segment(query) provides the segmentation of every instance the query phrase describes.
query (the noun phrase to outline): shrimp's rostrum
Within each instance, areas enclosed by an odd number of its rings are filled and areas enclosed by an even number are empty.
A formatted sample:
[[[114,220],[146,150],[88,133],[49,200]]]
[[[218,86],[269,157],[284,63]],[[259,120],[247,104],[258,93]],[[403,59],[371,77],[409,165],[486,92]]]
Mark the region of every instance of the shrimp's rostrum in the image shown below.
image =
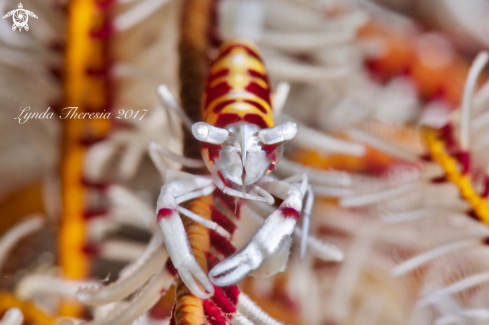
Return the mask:
[[[306,175],[296,175],[280,182],[265,176],[275,168],[279,158],[280,147],[295,136],[297,129],[296,123],[288,122],[275,126],[273,118],[271,92],[266,71],[258,50],[252,43],[240,40],[229,41],[221,47],[218,55],[211,67],[202,101],[202,112],[203,120],[192,125],[192,134],[202,143],[202,157],[212,176],[197,176],[187,173],[172,171],[167,172],[167,183],[163,187],[157,204],[158,220],[168,252],[182,279],[193,293],[202,298],[211,296],[214,290],[211,282],[220,286],[236,283],[251,272],[255,274],[271,275],[284,269],[288,258],[292,232],[300,216],[306,191],[308,199],[304,213],[304,233],[307,233],[308,218],[312,196]],[[190,249],[182,222],[178,214],[178,204],[186,200],[211,193],[215,189],[237,200],[255,200],[273,204],[273,195],[284,200],[279,208],[269,216],[247,244],[236,253],[218,264],[206,275],[196,262]],[[205,293],[195,280],[204,288]]]

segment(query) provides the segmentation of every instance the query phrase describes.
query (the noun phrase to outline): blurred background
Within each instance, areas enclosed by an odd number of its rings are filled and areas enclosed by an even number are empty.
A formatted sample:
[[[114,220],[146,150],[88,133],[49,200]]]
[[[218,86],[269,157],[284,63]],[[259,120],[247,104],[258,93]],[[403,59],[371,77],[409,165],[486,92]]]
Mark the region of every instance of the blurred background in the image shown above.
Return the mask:
[[[489,47],[489,2],[485,0],[280,0],[245,0],[247,11],[235,11],[237,0],[30,0],[0,0],[0,161],[0,308],[1,324],[93,323],[98,324],[220,324],[240,322],[216,302],[217,314],[211,314],[203,301],[195,319],[172,317],[172,308],[184,299],[175,294],[174,274],[161,292],[148,292],[148,288],[155,285],[151,276],[164,265],[148,266],[148,258],[165,262],[168,256],[154,256],[155,220],[154,206],[165,179],[148,154],[149,143],[155,142],[178,155],[188,151],[178,113],[160,102],[156,88],[163,83],[184,104],[189,91],[188,80],[182,80],[182,65],[193,64],[182,41],[203,47],[201,58],[206,65],[216,57],[218,46],[228,39],[231,24],[245,14],[256,20],[257,40],[274,91],[280,82],[289,82],[290,92],[278,120],[295,120],[299,126],[298,136],[287,145],[279,168],[275,173],[280,179],[301,171],[309,175],[315,194],[308,251],[304,260],[299,262],[298,245],[293,246],[286,271],[267,278],[247,278],[237,284],[257,306],[239,311],[255,324],[413,324],[487,324],[489,317],[489,206],[489,89],[486,51]],[[239,248],[258,227],[242,219],[232,243]],[[166,169],[181,169],[181,164],[159,157]],[[258,204],[252,209],[264,217],[271,212]],[[195,26],[207,27],[194,34]],[[261,309],[273,318],[266,318]]]

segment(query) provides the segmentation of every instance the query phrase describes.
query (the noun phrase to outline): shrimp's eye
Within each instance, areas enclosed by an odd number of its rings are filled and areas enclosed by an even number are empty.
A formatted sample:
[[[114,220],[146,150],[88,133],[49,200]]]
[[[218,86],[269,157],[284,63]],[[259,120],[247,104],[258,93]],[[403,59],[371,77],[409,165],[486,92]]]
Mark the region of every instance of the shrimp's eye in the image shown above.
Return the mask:
[[[281,124],[271,128],[263,129],[259,131],[259,136],[262,143],[269,145],[291,140],[295,136],[297,132],[297,124],[292,122],[285,122]]]
[[[204,122],[196,122],[192,127],[192,132],[195,138],[200,141],[209,143],[214,144],[222,144],[227,140],[229,133],[226,129],[219,128],[211,125]]]
[[[201,124],[199,125],[195,125],[193,128],[193,132],[195,137],[200,140],[202,141],[206,139],[209,133],[209,127],[208,129],[207,125]]]

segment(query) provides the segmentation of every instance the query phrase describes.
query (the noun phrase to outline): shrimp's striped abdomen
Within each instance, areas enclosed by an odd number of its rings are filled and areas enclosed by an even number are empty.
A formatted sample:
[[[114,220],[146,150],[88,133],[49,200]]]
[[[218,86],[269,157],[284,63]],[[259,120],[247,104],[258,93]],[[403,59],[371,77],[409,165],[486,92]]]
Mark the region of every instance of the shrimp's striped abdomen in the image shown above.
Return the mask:
[[[246,122],[254,124],[262,128],[268,128],[274,126],[271,103],[271,91],[266,71],[257,48],[250,43],[241,41],[230,41],[221,47],[217,58],[211,67],[203,99],[203,121],[218,127],[225,127],[236,122]]]

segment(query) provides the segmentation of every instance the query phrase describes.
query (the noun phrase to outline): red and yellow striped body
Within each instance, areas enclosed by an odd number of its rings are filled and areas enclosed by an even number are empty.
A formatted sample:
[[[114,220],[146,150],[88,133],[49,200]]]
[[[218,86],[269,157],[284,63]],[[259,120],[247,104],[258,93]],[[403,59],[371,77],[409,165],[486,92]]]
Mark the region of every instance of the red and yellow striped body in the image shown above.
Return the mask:
[[[211,67],[202,102],[202,111],[203,121],[216,127],[225,128],[233,123],[245,122],[256,125],[262,129],[273,127],[274,123],[271,101],[271,89],[268,79],[266,70],[256,46],[249,42],[240,40],[235,40],[225,43],[220,47],[218,56]],[[202,143],[202,155],[208,164],[218,157],[222,146]],[[266,151],[271,151],[277,147],[273,146],[264,146]]]
[[[257,48],[250,43],[239,41],[231,41],[226,43],[220,48],[218,57],[212,65],[203,98],[203,121],[212,125],[223,128],[231,124],[239,122],[246,122],[254,124],[262,128],[268,128],[274,126],[271,104],[271,92],[265,68]]]

